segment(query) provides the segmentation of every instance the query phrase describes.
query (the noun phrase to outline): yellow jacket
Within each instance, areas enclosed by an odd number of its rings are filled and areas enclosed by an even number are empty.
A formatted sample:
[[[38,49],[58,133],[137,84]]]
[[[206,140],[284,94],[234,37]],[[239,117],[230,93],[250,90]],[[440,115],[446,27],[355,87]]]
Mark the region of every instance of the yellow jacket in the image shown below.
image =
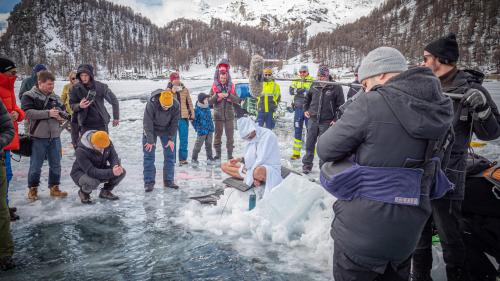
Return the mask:
[[[65,85],[64,86],[61,96],[61,99],[66,108],[66,111],[70,114],[72,115],[73,113],[69,102],[70,98],[69,95],[72,88],[72,84],[70,83],[69,83]]]
[[[263,90],[261,95],[257,99],[258,108],[259,112],[275,112],[275,111],[280,100],[280,88],[279,84],[274,81],[269,81],[267,82],[263,82]]]

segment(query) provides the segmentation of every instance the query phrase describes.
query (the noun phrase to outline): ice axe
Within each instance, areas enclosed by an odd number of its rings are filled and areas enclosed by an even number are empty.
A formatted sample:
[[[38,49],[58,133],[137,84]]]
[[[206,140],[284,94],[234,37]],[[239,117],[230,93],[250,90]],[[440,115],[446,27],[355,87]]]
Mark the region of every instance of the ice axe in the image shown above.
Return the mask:
[[[265,62],[276,61],[272,60],[265,59],[259,55],[254,55],[251,59],[250,65],[249,76],[249,80],[250,92],[253,97],[258,97],[261,95],[263,88],[263,71]],[[361,87],[363,86],[360,84],[352,83],[348,83],[328,81],[321,81],[322,84],[335,85]],[[306,81],[302,79],[296,79],[278,78],[272,77],[276,81]],[[307,81],[310,82],[315,82],[313,81]]]

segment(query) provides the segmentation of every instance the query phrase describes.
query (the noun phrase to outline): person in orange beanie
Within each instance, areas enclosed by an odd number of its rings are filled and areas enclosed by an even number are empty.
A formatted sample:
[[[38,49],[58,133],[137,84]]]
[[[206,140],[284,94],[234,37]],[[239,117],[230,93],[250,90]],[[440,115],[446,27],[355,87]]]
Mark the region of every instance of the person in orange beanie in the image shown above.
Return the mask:
[[[105,183],[100,192],[99,197],[108,200],[117,200],[120,198],[111,192],[123,179],[126,173],[125,169],[121,165],[120,160],[107,132],[91,130],[83,134],[78,145],[75,153],[76,159],[72,167],[71,176],[76,185],[80,187],[78,194],[83,204],[92,204],[90,193],[98,188],[101,183]]]

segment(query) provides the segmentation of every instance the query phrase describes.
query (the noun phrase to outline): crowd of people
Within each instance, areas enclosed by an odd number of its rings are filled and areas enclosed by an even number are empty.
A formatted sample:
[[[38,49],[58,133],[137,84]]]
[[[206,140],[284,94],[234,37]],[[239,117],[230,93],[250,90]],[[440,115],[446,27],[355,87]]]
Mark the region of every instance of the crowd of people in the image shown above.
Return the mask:
[[[477,273],[468,266],[461,208],[465,189],[467,151],[473,133],[481,140],[492,140],[500,137],[500,114],[488,91],[481,86],[482,78],[478,73],[458,69],[459,49],[455,35],[451,34],[428,43],[423,52],[423,65],[409,69],[406,58],[396,49],[382,46],[368,53],[356,68],[354,84],[347,94],[349,105],[341,110],[346,104],[342,87],[334,82],[328,66],[320,66],[315,80],[306,66],[299,67],[298,75],[289,88],[294,114],[294,137],[291,160],[300,160],[305,133],[305,154],[302,160],[302,173],[307,174],[312,171],[315,153],[319,158],[322,185],[338,199],[333,207],[335,215],[331,232],[334,242],[333,274],[336,280],[431,280],[432,256],[431,241],[434,229],[439,233],[448,280],[493,280],[491,274]],[[14,207],[9,208],[8,186],[12,176],[10,153],[29,145],[30,161],[27,182],[27,199],[37,201],[42,165],[47,159],[49,168],[48,185],[50,196],[63,199],[68,193],[60,189],[61,169],[61,132],[67,128],[76,154],[70,176],[78,188],[78,196],[83,204],[92,204],[91,193],[102,185],[98,197],[109,201],[119,199],[112,191],[127,175],[109,135],[109,125],[120,126],[119,100],[107,85],[96,80],[93,67],[84,63],[68,75],[69,80],[60,97],[54,93],[55,76],[42,64],[34,66],[31,76],[23,80],[19,94],[20,107],[13,92],[17,71],[14,61],[0,57],[0,145],[2,149],[0,167],[0,269],[12,268],[13,243],[10,233],[10,221],[19,219]],[[153,192],[156,180],[155,153],[158,137],[163,151],[163,187],[179,189],[175,181],[175,164],[188,165],[188,134],[190,123],[198,135],[191,154],[192,165],[198,164],[200,152],[204,144],[208,164],[222,160],[222,136],[224,132],[227,161],[221,164],[222,171],[259,191],[261,197],[281,183],[281,153],[277,137],[274,133],[276,113],[281,97],[280,85],[275,81],[272,68],[264,68],[262,93],[257,99],[257,121],[245,117],[230,72],[229,60],[224,59],[216,66],[213,83],[208,94],[199,92],[194,105],[189,90],[181,80],[178,72],[171,73],[166,88],[153,91],[146,104],[143,120],[143,175],[145,192]],[[247,143],[243,157],[233,157],[235,124],[240,138]],[[24,120],[27,137],[20,141],[18,123]],[[339,171],[336,167],[347,161],[349,169]],[[460,99],[450,99],[443,92],[458,94]],[[105,101],[112,106],[112,117],[106,110]]]

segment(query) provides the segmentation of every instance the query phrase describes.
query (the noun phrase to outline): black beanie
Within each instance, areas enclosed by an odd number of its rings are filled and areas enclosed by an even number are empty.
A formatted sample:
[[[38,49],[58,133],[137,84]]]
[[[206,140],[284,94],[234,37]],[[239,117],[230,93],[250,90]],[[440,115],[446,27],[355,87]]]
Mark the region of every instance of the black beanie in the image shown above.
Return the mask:
[[[459,51],[458,44],[456,40],[456,36],[454,33],[450,33],[446,36],[431,42],[426,46],[424,50],[430,53],[436,57],[447,60],[447,62],[457,62],[459,57]]]
[[[204,99],[209,98],[209,95],[208,95],[204,93],[200,93],[198,96],[198,102],[203,103]]]
[[[11,69],[16,68],[15,63],[11,60],[7,58],[3,57],[0,57],[0,73],[3,73],[8,71]]]

